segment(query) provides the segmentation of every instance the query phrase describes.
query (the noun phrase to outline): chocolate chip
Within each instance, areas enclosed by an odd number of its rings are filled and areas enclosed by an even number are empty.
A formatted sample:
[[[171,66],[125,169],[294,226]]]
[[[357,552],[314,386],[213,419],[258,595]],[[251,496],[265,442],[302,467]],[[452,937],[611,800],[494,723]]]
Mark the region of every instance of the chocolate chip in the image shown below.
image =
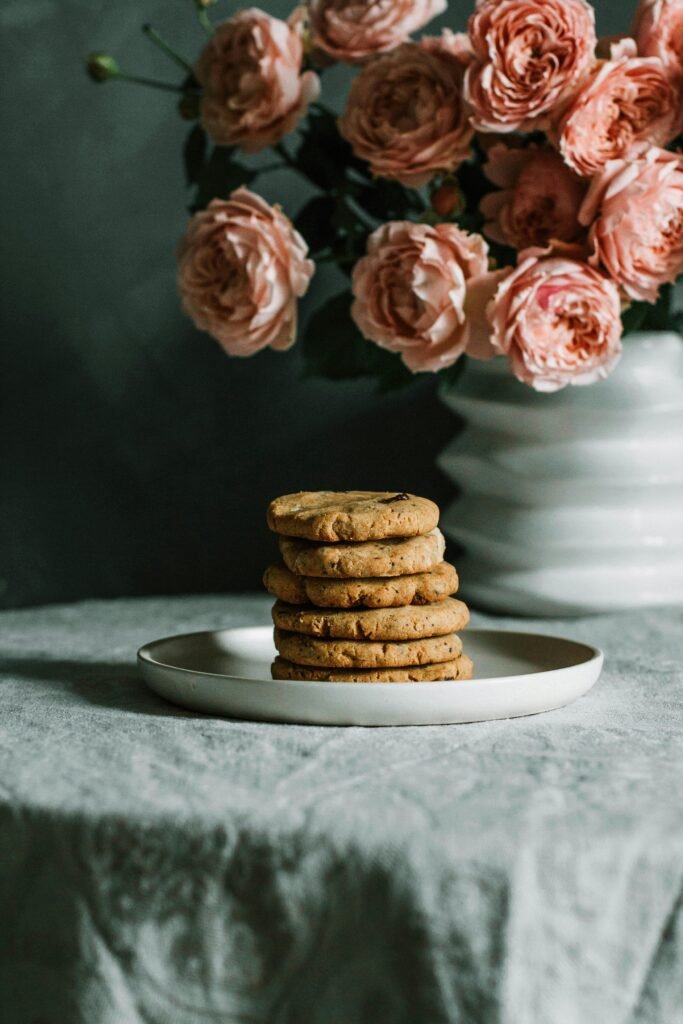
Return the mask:
[[[389,504],[394,503],[398,501],[409,500],[409,496],[406,492],[402,492],[391,497],[383,499],[379,499],[379,503],[385,504]]]

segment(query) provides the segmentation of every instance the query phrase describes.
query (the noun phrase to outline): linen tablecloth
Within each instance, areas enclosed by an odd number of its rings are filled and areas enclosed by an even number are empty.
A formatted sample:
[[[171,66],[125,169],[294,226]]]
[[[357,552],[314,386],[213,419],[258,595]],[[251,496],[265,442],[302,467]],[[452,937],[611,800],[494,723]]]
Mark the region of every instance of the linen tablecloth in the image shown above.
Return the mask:
[[[567,635],[604,647],[607,657],[603,678],[591,693],[568,708],[531,718],[461,726],[385,729],[305,727],[233,721],[184,712],[147,691],[134,664],[135,649],[146,641],[171,633],[269,621],[267,599],[235,596],[122,600],[7,612],[0,615],[0,1021],[5,1024],[442,1024],[678,1024],[683,1018],[683,615],[680,609],[567,621],[474,620]]]

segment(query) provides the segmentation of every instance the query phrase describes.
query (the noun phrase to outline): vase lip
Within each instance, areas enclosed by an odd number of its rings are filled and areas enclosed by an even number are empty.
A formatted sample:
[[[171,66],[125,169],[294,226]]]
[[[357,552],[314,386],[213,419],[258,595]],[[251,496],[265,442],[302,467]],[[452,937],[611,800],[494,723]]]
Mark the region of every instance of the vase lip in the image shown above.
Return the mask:
[[[679,345],[683,343],[683,335],[675,330],[669,329],[664,330],[637,331],[629,334],[622,339],[622,344],[627,345],[634,343],[660,345],[665,341],[672,342]]]

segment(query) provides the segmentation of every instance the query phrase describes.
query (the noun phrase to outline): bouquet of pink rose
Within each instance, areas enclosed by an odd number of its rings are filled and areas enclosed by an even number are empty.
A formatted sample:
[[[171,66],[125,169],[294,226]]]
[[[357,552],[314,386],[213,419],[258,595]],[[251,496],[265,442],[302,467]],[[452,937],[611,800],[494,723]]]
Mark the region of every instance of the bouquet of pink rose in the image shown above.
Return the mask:
[[[92,53],[87,64],[92,78],[137,81],[179,91],[182,116],[195,121],[183,150],[193,213],[178,253],[178,284],[185,311],[231,355],[249,356],[266,347],[285,351],[295,342],[298,300],[305,294],[317,262],[334,262],[351,283],[310,315],[302,344],[311,371],[335,378],[375,375],[388,385],[402,383],[418,372],[439,371],[451,376],[465,354],[481,359],[506,355],[516,377],[542,391],[595,381],[609,374],[620,356],[622,335],[637,328],[680,327],[671,305],[672,284],[683,271],[683,157],[676,147],[683,129],[683,0],[640,0],[631,35],[597,41],[592,8],[583,0],[478,0],[464,33],[409,38],[446,7],[444,0],[310,0],[284,21],[252,7],[214,25],[207,15],[212,0],[193,0],[209,38],[195,65],[187,64],[149,25],[144,30],[185,72],[177,87],[125,75],[111,56]],[[274,167],[247,157],[271,146],[278,162],[306,178],[315,191],[292,221],[247,186]],[[357,67],[340,117],[319,102],[325,70],[336,61]]]

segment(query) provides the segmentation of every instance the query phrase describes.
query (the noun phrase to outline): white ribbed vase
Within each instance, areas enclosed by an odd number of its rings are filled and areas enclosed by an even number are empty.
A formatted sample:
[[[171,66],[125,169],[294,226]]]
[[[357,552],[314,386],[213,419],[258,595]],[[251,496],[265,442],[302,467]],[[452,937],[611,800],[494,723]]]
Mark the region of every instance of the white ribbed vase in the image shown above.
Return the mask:
[[[461,493],[442,516],[444,532],[465,549],[458,562],[463,597],[492,610],[534,615],[567,615],[683,602],[683,338],[673,333],[641,333],[625,338],[623,357],[610,379],[587,387],[568,387],[554,394],[539,394],[514,379],[504,358],[485,363],[470,360],[457,385],[442,392],[443,402],[467,422],[464,429],[439,456],[439,464]]]

